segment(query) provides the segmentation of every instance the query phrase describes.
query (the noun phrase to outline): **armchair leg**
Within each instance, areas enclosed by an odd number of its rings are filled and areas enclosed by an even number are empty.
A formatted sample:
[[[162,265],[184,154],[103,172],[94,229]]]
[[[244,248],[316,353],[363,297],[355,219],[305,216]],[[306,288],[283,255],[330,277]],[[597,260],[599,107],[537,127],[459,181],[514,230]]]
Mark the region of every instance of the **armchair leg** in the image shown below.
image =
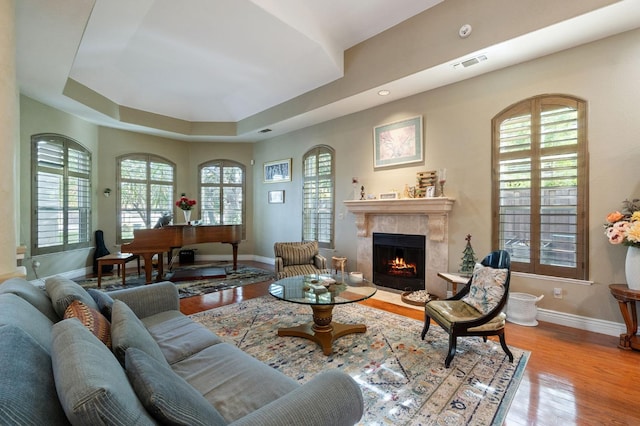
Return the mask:
[[[499,333],[499,338],[501,346],[508,357],[510,362],[513,362],[514,357],[512,353],[506,344],[505,336],[504,333]]]
[[[450,367],[450,364],[454,357],[456,352],[457,340],[456,336],[450,333],[449,338],[449,351],[447,356],[445,360],[445,367],[448,368]]]
[[[427,332],[428,332],[430,325],[430,318],[425,311],[425,315],[424,326],[421,334],[421,338],[423,341],[425,337]]]

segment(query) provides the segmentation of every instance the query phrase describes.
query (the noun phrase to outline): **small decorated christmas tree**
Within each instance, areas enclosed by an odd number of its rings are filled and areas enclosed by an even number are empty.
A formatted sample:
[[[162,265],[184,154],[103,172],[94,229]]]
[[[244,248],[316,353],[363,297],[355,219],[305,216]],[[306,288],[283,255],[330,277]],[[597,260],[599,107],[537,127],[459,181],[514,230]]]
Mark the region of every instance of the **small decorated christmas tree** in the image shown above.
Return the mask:
[[[470,277],[473,273],[474,268],[477,260],[473,249],[471,245],[471,236],[469,233],[465,239],[467,242],[466,246],[463,252],[462,263],[461,263],[459,272],[461,275]]]

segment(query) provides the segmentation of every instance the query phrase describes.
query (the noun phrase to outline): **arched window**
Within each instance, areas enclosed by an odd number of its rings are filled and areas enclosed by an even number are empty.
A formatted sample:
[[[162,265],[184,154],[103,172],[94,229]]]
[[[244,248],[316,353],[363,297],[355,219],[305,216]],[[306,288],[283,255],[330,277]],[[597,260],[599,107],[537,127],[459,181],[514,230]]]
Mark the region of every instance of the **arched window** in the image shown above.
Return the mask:
[[[303,241],[318,241],[319,247],[326,248],[334,248],[334,211],[335,207],[334,188],[335,175],[334,150],[327,146],[317,146],[306,152],[303,158]]]
[[[200,196],[199,207],[201,222],[206,225],[245,225],[245,167],[240,163],[229,160],[213,160],[199,165],[199,190]]]
[[[92,236],[91,223],[91,186],[92,162],[90,152],[77,142],[67,137],[56,134],[38,134],[32,136],[32,157],[33,161],[32,200],[34,215],[32,219],[32,254],[39,254],[57,252],[90,246]]]
[[[174,206],[175,182],[175,164],[168,160],[152,154],[139,153],[120,156],[117,160],[118,198],[117,206],[117,243],[133,240],[133,229],[151,229],[164,214],[172,214]]]
[[[543,95],[524,100],[500,112],[492,121],[493,156],[493,173],[492,177],[493,193],[493,247],[507,250],[511,254],[512,270],[537,274],[580,279],[588,279],[588,214],[586,202],[588,192],[586,102],[573,97],[560,95]]]

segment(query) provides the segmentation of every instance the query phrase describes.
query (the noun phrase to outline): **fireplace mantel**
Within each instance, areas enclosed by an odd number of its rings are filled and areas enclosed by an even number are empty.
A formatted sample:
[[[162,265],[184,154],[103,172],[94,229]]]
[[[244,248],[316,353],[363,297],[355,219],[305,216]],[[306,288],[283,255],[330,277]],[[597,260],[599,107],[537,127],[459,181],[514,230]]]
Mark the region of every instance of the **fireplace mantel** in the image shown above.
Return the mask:
[[[434,241],[443,241],[446,230],[446,219],[453,206],[455,199],[444,197],[434,197],[432,198],[412,198],[392,200],[350,200],[344,201],[346,208],[355,215],[355,219],[357,230],[357,236],[362,237],[367,236],[367,226],[368,216],[373,215],[423,215],[428,216],[429,238]]]

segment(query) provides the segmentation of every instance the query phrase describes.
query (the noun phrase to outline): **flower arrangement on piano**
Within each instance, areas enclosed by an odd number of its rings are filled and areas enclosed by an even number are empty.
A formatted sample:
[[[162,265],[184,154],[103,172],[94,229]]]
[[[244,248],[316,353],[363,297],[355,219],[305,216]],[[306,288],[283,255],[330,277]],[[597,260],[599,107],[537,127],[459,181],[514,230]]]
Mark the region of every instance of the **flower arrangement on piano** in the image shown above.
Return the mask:
[[[181,197],[178,201],[176,201],[175,205],[182,210],[191,210],[196,204],[196,200],[187,198],[185,193],[184,195],[184,192]]]

